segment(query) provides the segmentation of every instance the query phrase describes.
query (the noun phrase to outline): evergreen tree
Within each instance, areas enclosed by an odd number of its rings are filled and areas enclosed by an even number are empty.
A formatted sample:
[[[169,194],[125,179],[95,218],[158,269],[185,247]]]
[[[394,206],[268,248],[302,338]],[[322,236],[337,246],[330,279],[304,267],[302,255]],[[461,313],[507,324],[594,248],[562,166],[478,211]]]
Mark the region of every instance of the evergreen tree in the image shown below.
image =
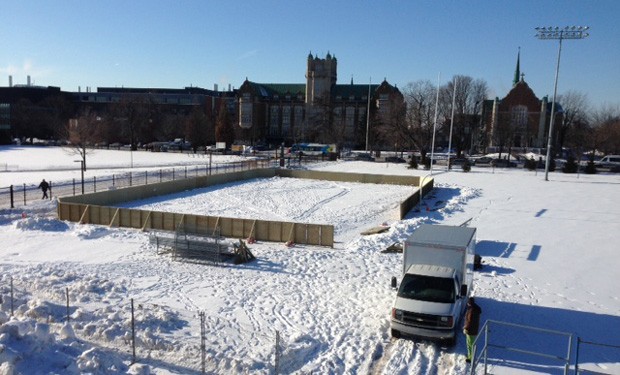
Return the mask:
[[[595,174],[597,173],[597,169],[593,161],[591,159],[587,164],[584,171],[587,174]]]
[[[409,169],[418,169],[418,164],[417,159],[415,155],[411,155],[411,158],[409,162]]]
[[[471,165],[469,161],[470,160],[465,160],[461,166],[461,167],[464,172],[469,172],[471,169]]]
[[[575,158],[571,155],[572,156],[568,156],[567,160],[562,169],[563,174],[564,173],[576,173],[578,169],[578,165],[575,160]]]
[[[535,161],[533,157],[529,157],[531,158],[525,160],[524,164],[524,168],[525,168],[531,171],[535,170],[537,166],[537,162]]]

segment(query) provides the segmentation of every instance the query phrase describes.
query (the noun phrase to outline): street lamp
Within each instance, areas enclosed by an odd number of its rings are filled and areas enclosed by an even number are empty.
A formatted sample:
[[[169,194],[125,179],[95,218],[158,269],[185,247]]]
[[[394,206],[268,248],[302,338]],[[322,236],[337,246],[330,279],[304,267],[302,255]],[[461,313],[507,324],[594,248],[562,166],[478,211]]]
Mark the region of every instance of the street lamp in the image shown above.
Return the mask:
[[[550,39],[559,40],[559,46],[556,69],[555,75],[553,101],[551,111],[546,158],[545,165],[545,180],[548,181],[548,174],[551,156],[552,138],[554,124],[557,89],[562,43],[562,39],[583,39],[589,36],[589,33],[585,32],[590,28],[587,26],[566,26],[565,28],[553,27],[536,27],[537,32],[536,37],[545,40]]]

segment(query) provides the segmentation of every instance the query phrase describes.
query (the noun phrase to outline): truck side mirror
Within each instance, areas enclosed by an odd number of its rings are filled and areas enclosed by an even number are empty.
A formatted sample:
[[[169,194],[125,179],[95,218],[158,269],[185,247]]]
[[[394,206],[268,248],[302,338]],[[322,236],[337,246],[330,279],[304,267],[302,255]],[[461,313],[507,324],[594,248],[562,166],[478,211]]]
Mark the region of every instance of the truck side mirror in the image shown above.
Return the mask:
[[[397,281],[396,277],[393,276],[391,279],[391,287],[392,289],[396,289],[397,287]]]
[[[468,292],[467,284],[466,286],[465,284],[461,286],[460,296],[462,297],[466,297],[467,295],[467,290]]]

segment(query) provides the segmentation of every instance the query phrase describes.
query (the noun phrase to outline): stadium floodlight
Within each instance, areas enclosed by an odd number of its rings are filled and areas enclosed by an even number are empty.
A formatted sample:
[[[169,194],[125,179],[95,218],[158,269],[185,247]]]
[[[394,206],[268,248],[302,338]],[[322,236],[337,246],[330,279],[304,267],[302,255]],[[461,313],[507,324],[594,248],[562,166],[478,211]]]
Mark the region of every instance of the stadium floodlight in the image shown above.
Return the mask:
[[[550,39],[559,40],[559,45],[554,84],[554,89],[548,137],[545,167],[545,180],[548,181],[548,174],[550,165],[553,131],[555,116],[555,110],[557,95],[557,89],[562,43],[562,39],[582,39],[588,37],[589,33],[585,32],[590,28],[587,26],[567,26],[561,30],[559,27],[552,28],[554,27],[536,27],[537,32],[536,37],[545,40]]]

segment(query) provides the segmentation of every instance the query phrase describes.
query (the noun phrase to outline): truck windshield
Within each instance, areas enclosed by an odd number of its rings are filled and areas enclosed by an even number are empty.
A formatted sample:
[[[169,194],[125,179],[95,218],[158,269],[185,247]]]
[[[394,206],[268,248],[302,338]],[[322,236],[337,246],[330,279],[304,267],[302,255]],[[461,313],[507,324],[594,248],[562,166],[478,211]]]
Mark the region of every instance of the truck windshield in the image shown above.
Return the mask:
[[[428,276],[406,274],[402,282],[398,291],[398,295],[399,297],[423,301],[443,303],[453,303],[455,299],[455,291],[454,280],[450,278],[443,278]]]

